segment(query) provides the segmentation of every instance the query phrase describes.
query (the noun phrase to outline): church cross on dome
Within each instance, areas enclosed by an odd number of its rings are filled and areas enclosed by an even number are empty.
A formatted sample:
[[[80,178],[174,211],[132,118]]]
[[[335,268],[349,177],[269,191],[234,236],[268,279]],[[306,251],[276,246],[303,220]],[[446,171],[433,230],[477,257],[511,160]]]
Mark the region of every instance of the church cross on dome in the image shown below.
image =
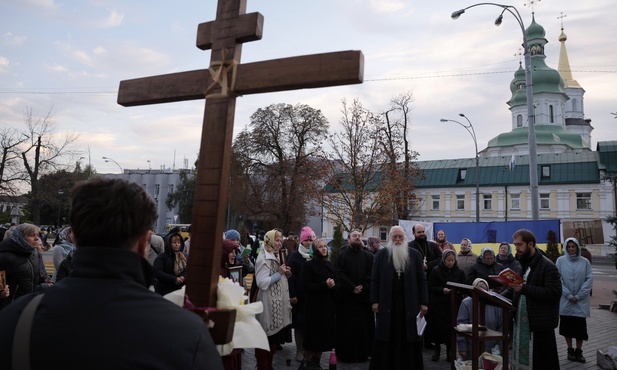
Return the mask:
[[[562,12],[560,12],[560,16],[557,17],[557,19],[559,19],[561,23],[561,30],[563,31],[564,28],[563,23],[563,18],[567,17],[567,15]]]
[[[530,6],[532,10],[532,13],[535,13],[534,4],[535,4],[541,1],[542,0],[529,0],[522,5],[524,6]]]

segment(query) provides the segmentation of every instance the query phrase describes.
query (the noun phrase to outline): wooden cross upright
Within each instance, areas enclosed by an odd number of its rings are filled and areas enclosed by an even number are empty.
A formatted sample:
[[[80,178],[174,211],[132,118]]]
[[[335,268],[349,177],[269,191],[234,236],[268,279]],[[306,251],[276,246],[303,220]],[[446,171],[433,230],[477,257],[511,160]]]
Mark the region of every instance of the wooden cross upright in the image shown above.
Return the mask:
[[[242,42],[262,39],[263,17],[260,13],[246,14],[246,0],[218,0],[216,20],[198,25],[197,47],[203,50],[211,49],[210,69],[206,69],[120,81],[118,104],[125,106],[132,106],[200,99],[206,99],[197,173],[192,226],[191,246],[186,291],[193,304],[198,307],[211,307],[216,305],[216,291],[220,267],[229,176],[229,168],[236,98],[240,95],[361,83],[363,79],[363,56],[361,51],[345,51],[287,58],[244,64],[240,64]]]

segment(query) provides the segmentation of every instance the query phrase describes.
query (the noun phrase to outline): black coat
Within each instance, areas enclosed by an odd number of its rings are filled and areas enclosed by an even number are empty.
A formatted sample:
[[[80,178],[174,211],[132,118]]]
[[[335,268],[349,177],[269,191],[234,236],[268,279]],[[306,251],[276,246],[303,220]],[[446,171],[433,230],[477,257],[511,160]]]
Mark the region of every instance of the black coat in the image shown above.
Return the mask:
[[[292,326],[302,328],[304,324],[305,292],[303,280],[303,269],[307,261],[298,251],[294,251],[289,258],[287,264],[291,269],[292,275],[288,278],[289,290],[289,298],[297,298],[297,303],[292,305]]]
[[[428,334],[436,343],[450,343],[451,323],[451,309],[452,305],[451,300],[451,294],[446,295],[443,290],[447,285],[448,282],[453,282],[463,284],[465,283],[465,274],[455,263],[453,267],[448,269],[442,261],[433,269],[428,280],[429,302],[427,316],[428,325],[427,328]],[[457,297],[457,308],[461,300],[460,297]]]
[[[499,289],[503,286],[498,282],[489,277],[489,275],[498,275],[504,268],[500,263],[494,262],[491,266],[487,265],[482,261],[482,257],[478,257],[475,263],[470,267],[469,271],[466,276],[466,284],[471,285],[476,278],[481,278],[487,281],[491,289]]]
[[[426,260],[427,268],[426,272],[428,276],[433,268],[441,261],[442,257],[442,253],[441,251],[435,242],[429,241],[419,243],[418,240],[414,239],[408,243],[408,246],[419,252]]]
[[[42,260],[32,247],[28,249],[20,245],[12,239],[6,239],[0,243],[0,271],[5,271],[7,283],[9,285],[10,293],[9,297],[0,300],[0,309],[4,308],[16,299],[27,294],[34,292],[37,286],[44,281],[40,271],[45,267],[41,266]]]
[[[152,276],[152,268],[147,261],[135,252],[113,248],[78,247],[74,253],[72,273],[57,284],[46,290],[33,322],[31,336],[31,370],[49,369],[52,362],[54,369],[88,369],[93,370],[124,369],[223,369],[221,360],[206,326],[200,317],[166,300],[148,289]],[[17,319],[24,307],[34,295],[27,295],[0,312],[0,369],[10,369],[12,344]],[[50,345],[49,336],[65,339],[64,345]]]
[[[530,271],[520,293],[526,296],[527,309],[530,328],[531,332],[538,331],[546,331],[555,329],[559,322],[559,313],[560,299],[562,292],[562,287],[561,278],[558,269],[550,259],[542,254],[541,250],[537,249],[535,255],[531,257],[527,264],[522,263],[523,275],[529,267]],[[504,293],[505,296],[511,297],[515,292],[509,287]],[[514,297],[517,301],[519,297]]]
[[[317,352],[331,351],[335,346],[336,332],[336,298],[335,289],[328,288],[326,281],[329,278],[335,279],[335,284],[338,283],[334,264],[330,261],[314,258],[304,264],[302,279],[305,293],[304,296],[305,303],[304,308],[305,323],[304,330],[304,341],[303,345],[306,350]]]
[[[172,235],[181,235],[177,233],[165,236],[165,252],[158,255],[154,262],[154,275],[156,279],[155,286],[155,291],[161,295],[165,295],[181,288],[186,283],[176,284],[176,278],[182,276],[186,277],[187,273],[187,269],[185,269],[177,275],[174,271],[174,267],[176,256],[176,252],[174,252],[171,246],[170,240]],[[181,243],[180,251],[184,251],[184,240],[180,237]]]

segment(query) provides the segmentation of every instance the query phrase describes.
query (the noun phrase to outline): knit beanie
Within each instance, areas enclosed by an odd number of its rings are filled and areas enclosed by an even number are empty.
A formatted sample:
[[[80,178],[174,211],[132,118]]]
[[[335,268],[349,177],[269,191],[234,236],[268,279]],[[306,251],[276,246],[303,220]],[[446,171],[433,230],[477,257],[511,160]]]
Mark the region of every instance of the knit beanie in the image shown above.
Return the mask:
[[[226,231],[224,235],[224,238],[227,240],[233,240],[235,239],[240,240],[241,238],[240,234],[237,230],[233,229],[229,229],[231,230]]]
[[[316,236],[312,229],[310,227],[306,226],[302,228],[300,238],[300,242],[303,242],[307,240],[307,239],[311,239],[311,241],[314,241]]]

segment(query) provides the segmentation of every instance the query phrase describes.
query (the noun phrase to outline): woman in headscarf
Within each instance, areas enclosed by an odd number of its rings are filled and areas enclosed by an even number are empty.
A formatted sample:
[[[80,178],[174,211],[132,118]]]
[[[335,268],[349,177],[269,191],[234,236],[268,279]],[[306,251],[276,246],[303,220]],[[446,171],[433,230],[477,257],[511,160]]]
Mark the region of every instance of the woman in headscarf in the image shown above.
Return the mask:
[[[161,295],[165,295],[180,288],[185,285],[187,261],[185,254],[183,253],[184,247],[184,240],[179,232],[168,234],[165,238],[165,252],[158,255],[154,262],[154,273],[156,281],[155,291]]]
[[[59,232],[57,237],[58,239],[58,243],[56,243],[52,251],[52,256],[54,267],[54,273],[52,277],[52,282],[56,283],[57,275],[58,271],[62,262],[75,248],[74,243],[72,237],[72,231],[71,227],[66,227]]]
[[[518,260],[516,260],[512,253],[512,249],[509,243],[505,242],[501,242],[499,246],[498,252],[495,258],[496,262],[502,265],[504,269],[509,268],[521,276],[523,275],[522,268]]]
[[[0,299],[0,310],[16,299],[22,296],[33,292],[41,283],[45,282],[45,278],[41,273],[44,266],[36,247],[41,244],[39,236],[39,230],[38,226],[24,222],[16,227],[10,237],[4,240],[0,244],[0,269],[6,272],[6,284],[10,286],[9,294],[7,298]]]
[[[442,343],[446,344],[446,360],[450,362],[451,324],[451,298],[452,291],[447,285],[448,281],[463,284],[465,281],[465,274],[457,265],[456,256],[456,252],[447,248],[442,254],[442,258],[438,265],[432,271],[428,280],[429,302],[429,308],[426,317],[428,325],[426,334],[430,342],[435,343],[435,349],[431,361],[439,361]]]
[[[477,258],[476,262],[470,269],[466,276],[466,284],[471,285],[476,278],[481,278],[489,282],[489,288],[493,290],[499,291],[502,289],[502,285],[498,282],[490,278],[489,275],[497,275],[504,269],[503,266],[495,261],[495,253],[490,247],[486,247],[481,250],[481,255]]]
[[[333,263],[328,260],[329,256],[326,240],[317,238],[310,247],[309,254],[312,259],[305,263],[302,278],[305,291],[304,353],[304,369],[319,369],[321,356],[323,352],[332,350],[335,346],[336,330],[335,324],[336,320],[335,288],[336,282],[336,269]]]
[[[291,307],[288,288],[288,278],[292,273],[290,268],[286,265],[281,263],[279,255],[283,240],[282,232],[275,229],[267,232],[264,237],[264,250],[257,257],[254,284],[258,286],[257,300],[262,302],[264,311],[256,316],[268,338],[270,352],[256,347],[255,354],[258,370],[272,370],[273,356],[277,349],[277,344],[281,342],[280,334],[285,332],[282,329],[291,324]]]
[[[577,239],[573,238],[568,238],[565,242],[565,254],[557,259],[556,265],[561,275],[562,287],[562,293],[560,301],[560,313],[559,334],[564,336],[567,346],[567,358],[571,361],[584,362],[586,361],[582,354],[582,344],[584,340],[588,340],[588,335],[586,322],[586,318],[590,316],[590,294],[593,283],[593,277],[591,264],[587,259],[581,256],[581,247]],[[576,338],[576,349],[572,345],[572,338]]]

